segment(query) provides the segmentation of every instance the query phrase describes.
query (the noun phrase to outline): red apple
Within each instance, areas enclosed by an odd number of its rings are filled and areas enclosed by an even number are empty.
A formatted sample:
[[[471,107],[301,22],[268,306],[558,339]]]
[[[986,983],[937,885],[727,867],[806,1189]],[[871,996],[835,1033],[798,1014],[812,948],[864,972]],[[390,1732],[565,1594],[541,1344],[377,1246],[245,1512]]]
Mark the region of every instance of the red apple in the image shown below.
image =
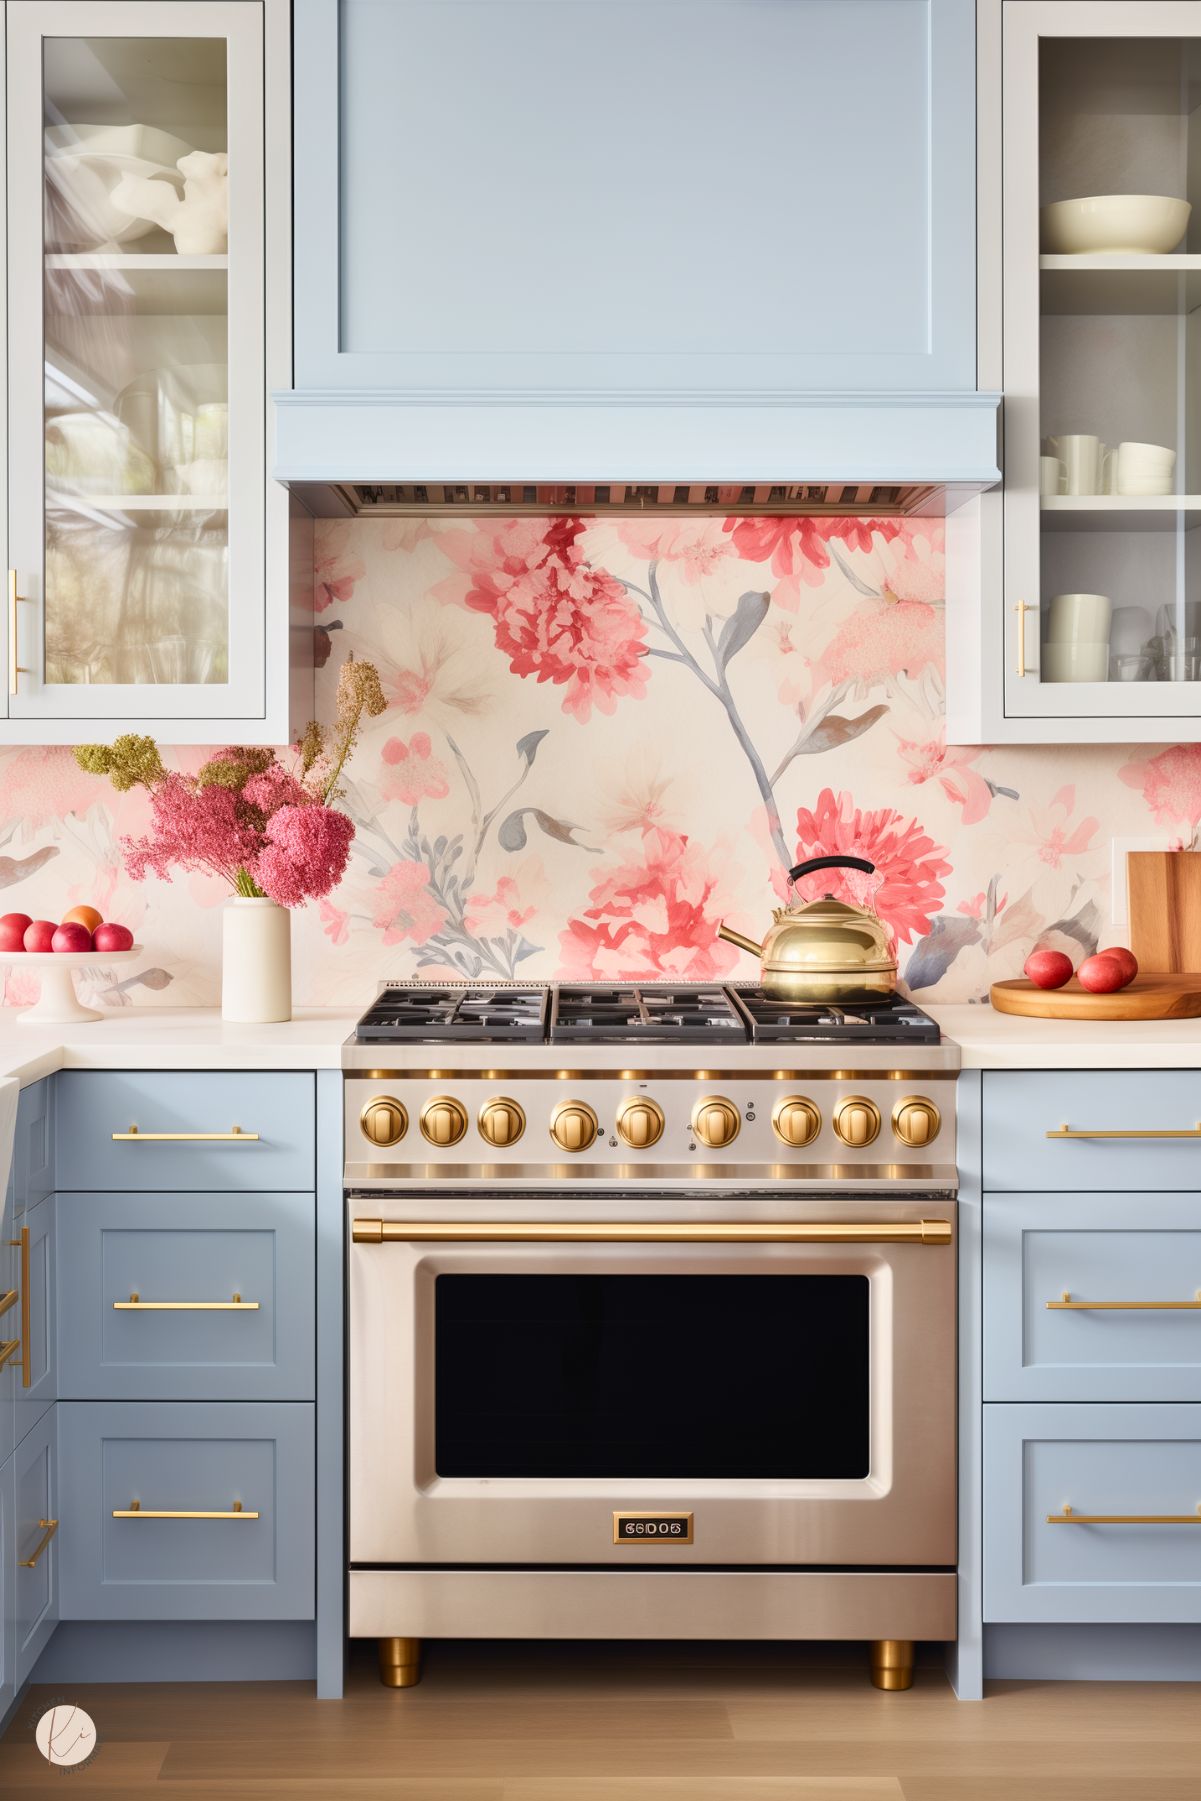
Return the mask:
[[[131,950],[134,941],[132,932],[126,926],[113,922],[106,922],[96,926],[93,935],[93,944],[96,951],[113,952]]]
[[[1047,949],[1035,949],[1024,963],[1024,975],[1038,987],[1047,990],[1061,988],[1072,976],[1072,965],[1070,960],[1063,952]]]
[[[1139,965],[1134,955],[1126,946],[1107,947],[1099,954],[1118,962],[1123,970],[1123,986],[1128,985],[1137,975],[1139,971]]]
[[[10,913],[0,917],[0,951],[9,952],[17,952],[24,950],[24,934],[32,922],[30,916],[20,913]]]
[[[72,954],[80,954],[88,952],[92,949],[92,933],[84,926],[76,921],[58,925],[52,934],[51,948],[55,953]]]
[[[1101,994],[1116,992],[1124,986],[1126,981],[1122,963],[1106,954],[1098,953],[1086,958],[1077,972],[1081,986],[1090,993]]]
[[[24,933],[23,947],[25,951],[33,953],[51,952],[53,937],[58,928],[55,922],[44,920],[33,920]]]

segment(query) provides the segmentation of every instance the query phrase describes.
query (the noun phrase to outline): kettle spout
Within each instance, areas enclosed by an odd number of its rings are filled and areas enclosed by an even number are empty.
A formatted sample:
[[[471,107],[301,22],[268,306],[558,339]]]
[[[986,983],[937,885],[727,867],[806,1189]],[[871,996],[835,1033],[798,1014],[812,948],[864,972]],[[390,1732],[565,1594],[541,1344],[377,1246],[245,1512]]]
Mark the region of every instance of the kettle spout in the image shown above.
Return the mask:
[[[719,923],[717,936],[737,946],[747,952],[757,957],[762,957],[762,945],[726,925],[724,921]]]

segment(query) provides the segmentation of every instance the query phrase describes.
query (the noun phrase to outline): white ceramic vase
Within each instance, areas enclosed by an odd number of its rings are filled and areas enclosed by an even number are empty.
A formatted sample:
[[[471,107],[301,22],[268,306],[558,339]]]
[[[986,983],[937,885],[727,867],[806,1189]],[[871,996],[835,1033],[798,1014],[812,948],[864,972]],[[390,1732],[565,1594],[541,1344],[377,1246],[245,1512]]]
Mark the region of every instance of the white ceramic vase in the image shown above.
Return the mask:
[[[266,898],[246,898],[238,896],[226,902],[223,916],[222,1017],[229,1022],[254,1024],[282,1022],[291,1019],[291,918],[289,910]]]

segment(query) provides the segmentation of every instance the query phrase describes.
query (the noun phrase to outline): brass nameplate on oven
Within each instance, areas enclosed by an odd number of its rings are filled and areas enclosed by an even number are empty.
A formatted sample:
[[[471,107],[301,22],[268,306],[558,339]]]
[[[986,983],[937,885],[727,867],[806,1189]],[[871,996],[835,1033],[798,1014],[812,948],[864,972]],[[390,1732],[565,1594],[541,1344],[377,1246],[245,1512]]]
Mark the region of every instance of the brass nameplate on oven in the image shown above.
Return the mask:
[[[613,1542],[641,1544],[654,1543],[691,1544],[693,1540],[693,1512],[665,1513],[615,1512],[613,1514]]]

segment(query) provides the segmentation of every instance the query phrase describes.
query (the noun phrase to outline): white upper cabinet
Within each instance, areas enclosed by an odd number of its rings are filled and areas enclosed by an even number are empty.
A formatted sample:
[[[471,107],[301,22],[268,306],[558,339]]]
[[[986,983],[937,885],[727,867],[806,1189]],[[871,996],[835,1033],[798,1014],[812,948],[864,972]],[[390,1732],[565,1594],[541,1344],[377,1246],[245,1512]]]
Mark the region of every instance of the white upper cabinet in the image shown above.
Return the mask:
[[[268,293],[265,73],[265,29],[287,85],[287,19],[255,0],[115,0],[102,6],[74,0],[12,0],[7,9],[8,381],[8,589],[4,643],[7,741],[56,741],[144,728],[179,743],[231,737],[283,738],[288,731],[287,496],[267,479],[268,329],[286,348],[277,370],[287,371],[286,273],[281,324],[276,275]]]
[[[985,499],[985,579],[978,618],[949,608],[951,736],[972,742],[1144,741],[1194,737],[1201,706],[1201,271],[1201,6],[1194,1],[1000,0],[981,12],[981,353],[984,378],[1004,386],[1004,497]]]
[[[724,408],[737,435],[741,409],[781,409],[798,397],[975,393],[974,0],[296,0],[296,167],[306,226],[297,236],[296,404],[349,392],[425,407],[428,453],[438,458],[437,407],[552,408],[548,442],[574,407],[674,408],[680,421],[678,476],[694,458],[696,408]],[[596,418],[571,478],[637,449],[636,433],[621,443]],[[763,475],[765,467],[715,467],[702,476]],[[519,467],[541,440],[509,445]]]

